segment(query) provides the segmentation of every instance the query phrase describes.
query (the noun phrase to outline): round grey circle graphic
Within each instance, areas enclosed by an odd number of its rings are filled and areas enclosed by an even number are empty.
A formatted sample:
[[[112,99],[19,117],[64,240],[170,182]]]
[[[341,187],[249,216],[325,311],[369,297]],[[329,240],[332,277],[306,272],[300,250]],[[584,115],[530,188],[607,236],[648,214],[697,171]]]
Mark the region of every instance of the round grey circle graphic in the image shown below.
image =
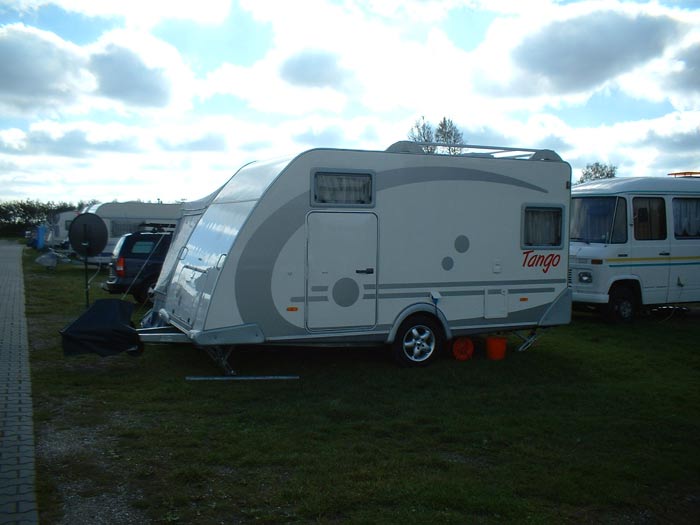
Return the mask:
[[[458,253],[465,253],[469,249],[470,243],[468,238],[464,235],[459,235],[455,240],[454,244],[455,248]]]
[[[360,292],[359,285],[352,278],[341,278],[333,285],[332,294],[333,299],[340,307],[348,307],[356,303],[359,298]]]
[[[450,257],[444,257],[442,261],[442,266],[444,270],[449,271],[453,268],[454,264],[454,260]]]

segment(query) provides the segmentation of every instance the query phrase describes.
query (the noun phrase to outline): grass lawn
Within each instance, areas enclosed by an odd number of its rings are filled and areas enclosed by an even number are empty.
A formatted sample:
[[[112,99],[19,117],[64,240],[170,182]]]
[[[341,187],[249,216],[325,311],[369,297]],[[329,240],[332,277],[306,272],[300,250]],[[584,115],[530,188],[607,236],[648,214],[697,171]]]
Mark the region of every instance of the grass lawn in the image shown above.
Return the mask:
[[[511,339],[505,361],[489,361],[479,344],[473,360],[461,362],[446,358],[425,369],[399,369],[383,348],[339,349],[241,348],[235,355],[234,368],[245,374],[300,374],[300,381],[259,382],[185,381],[186,376],[219,374],[205,353],[187,345],[147,346],[143,356],[63,358],[58,331],[79,315],[85,304],[82,267],[63,264],[53,273],[33,263],[36,252],[26,249],[24,263],[37,451],[38,500],[42,523],[559,523],[700,523],[700,306],[668,318],[650,316],[628,326],[607,325],[592,315],[576,314],[572,325],[549,330],[531,350],[516,354],[517,339]],[[106,278],[104,272],[93,281],[91,299],[106,296],[97,285]]]

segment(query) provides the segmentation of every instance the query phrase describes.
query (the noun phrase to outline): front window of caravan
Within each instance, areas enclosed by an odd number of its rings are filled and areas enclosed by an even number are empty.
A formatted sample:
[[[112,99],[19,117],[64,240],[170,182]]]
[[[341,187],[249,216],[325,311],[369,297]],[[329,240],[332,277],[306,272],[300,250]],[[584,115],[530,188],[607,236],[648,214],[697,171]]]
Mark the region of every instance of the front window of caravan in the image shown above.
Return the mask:
[[[570,240],[589,243],[616,244],[622,244],[627,242],[627,207],[625,198],[611,197],[577,197],[572,199],[571,208]]]
[[[372,177],[370,173],[347,173],[325,172],[316,172],[314,176],[314,204],[368,206],[372,206]]]

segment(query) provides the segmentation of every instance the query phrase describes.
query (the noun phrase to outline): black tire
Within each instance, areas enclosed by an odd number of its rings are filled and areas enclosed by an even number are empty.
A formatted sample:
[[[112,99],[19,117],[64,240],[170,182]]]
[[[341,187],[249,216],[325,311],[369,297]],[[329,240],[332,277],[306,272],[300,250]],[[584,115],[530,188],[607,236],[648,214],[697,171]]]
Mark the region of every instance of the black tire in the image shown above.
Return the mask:
[[[609,293],[609,302],[604,310],[604,314],[607,320],[611,322],[622,323],[629,323],[633,321],[636,315],[637,307],[635,295],[629,287],[625,286],[614,286]]]
[[[426,366],[435,360],[444,350],[445,337],[442,327],[433,317],[426,315],[414,315],[405,320],[400,326],[392,346],[392,353],[397,362],[403,366],[411,367]]]

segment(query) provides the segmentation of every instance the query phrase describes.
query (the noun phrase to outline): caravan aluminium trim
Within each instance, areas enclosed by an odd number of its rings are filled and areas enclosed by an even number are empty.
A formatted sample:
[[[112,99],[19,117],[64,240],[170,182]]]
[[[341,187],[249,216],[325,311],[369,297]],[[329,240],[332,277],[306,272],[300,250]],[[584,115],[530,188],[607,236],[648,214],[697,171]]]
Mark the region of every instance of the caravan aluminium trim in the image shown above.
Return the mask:
[[[700,178],[637,177],[599,180],[575,186],[572,191],[570,276],[574,302],[597,306],[610,318],[618,320],[631,320],[640,306],[683,303],[700,301]]]
[[[424,154],[423,145],[401,141],[385,151],[314,149],[292,158],[252,163],[240,169],[214,197],[187,236],[175,242],[176,259],[157,286],[164,293],[158,300],[161,323],[173,326],[198,346],[222,346],[249,343],[311,344],[393,342],[399,357],[411,364],[424,364],[434,356],[445,339],[464,334],[568,324],[571,302],[567,281],[570,166],[551,151],[464,146],[462,155]],[[157,339],[142,332],[143,341]],[[167,340],[184,340],[170,333]]]

